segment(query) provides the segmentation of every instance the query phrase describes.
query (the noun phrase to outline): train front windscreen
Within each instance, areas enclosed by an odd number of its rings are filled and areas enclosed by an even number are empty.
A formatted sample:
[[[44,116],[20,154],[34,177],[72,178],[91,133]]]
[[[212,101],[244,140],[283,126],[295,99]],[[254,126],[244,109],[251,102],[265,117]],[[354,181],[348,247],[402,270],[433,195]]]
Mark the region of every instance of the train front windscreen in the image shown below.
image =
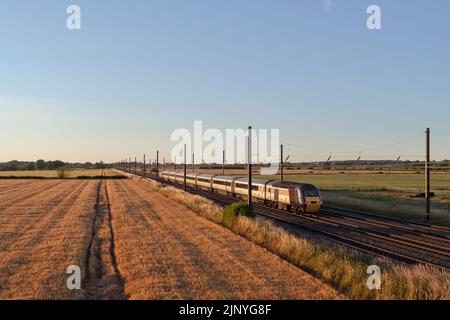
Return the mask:
[[[301,190],[303,194],[304,197],[320,197],[320,195],[319,191],[315,186],[311,185],[303,185],[301,188]]]

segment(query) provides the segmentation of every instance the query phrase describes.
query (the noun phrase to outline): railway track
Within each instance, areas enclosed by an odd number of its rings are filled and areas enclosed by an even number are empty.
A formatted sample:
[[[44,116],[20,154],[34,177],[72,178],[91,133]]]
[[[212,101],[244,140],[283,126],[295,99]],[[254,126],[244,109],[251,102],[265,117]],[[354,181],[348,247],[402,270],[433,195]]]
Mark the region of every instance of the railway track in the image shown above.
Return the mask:
[[[297,215],[284,211],[254,204],[254,212],[271,220],[287,224],[301,230],[305,230],[337,243],[362,251],[368,254],[387,257],[408,264],[425,264],[448,270],[450,270],[450,228],[433,225],[363,212],[329,206],[324,206],[317,216],[311,215]],[[208,198],[222,205],[227,205],[237,200],[219,194],[188,187],[188,191]],[[180,185],[165,181],[163,182],[178,188],[184,188]],[[146,177],[156,180],[156,175],[146,175]],[[136,175],[143,176],[138,171]]]

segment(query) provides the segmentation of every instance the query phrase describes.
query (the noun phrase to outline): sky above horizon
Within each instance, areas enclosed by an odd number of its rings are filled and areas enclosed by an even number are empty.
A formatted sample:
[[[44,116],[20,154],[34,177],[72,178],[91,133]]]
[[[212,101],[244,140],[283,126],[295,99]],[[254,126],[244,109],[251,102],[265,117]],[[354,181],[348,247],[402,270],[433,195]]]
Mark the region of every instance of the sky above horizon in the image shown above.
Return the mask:
[[[361,155],[361,159],[424,159],[424,128],[431,127],[433,160],[450,159],[450,34],[450,1],[364,0],[235,0],[95,1],[79,0],[9,1],[1,0],[0,5],[0,162],[14,160],[59,159],[70,162],[101,161],[110,162],[146,154],[153,159],[158,148],[167,159],[174,142],[169,139],[174,129],[183,128],[193,131],[194,120],[202,120],[204,128],[246,128],[249,124],[255,128],[280,129],[280,138],[291,161],[325,161],[331,152],[333,160],[355,159]],[[71,3],[81,7],[81,30],[70,31],[66,28],[67,8]],[[380,5],[382,30],[368,30],[366,8],[372,4]]]

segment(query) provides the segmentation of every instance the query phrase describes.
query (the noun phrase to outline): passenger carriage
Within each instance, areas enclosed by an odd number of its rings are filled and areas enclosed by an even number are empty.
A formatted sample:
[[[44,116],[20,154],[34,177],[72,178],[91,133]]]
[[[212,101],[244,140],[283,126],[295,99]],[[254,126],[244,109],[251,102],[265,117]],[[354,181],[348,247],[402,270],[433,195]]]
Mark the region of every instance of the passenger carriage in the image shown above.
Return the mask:
[[[199,175],[200,174],[192,173],[188,173],[190,174],[186,174],[186,181],[187,185],[191,186],[196,188],[197,186],[197,178]]]
[[[215,175],[205,174],[199,174],[197,177],[197,187],[201,189],[209,191],[213,190],[212,187],[212,179],[214,176]]]
[[[261,179],[252,179],[252,197],[254,202],[258,202],[262,204],[264,203],[265,195],[265,190],[266,184],[273,180]],[[239,197],[237,198],[246,199],[248,195],[248,178],[239,178],[234,181],[234,193]]]
[[[234,193],[234,181],[238,178],[233,176],[229,176],[217,175],[219,176],[214,176],[212,179],[212,187],[214,191],[220,193],[225,194],[228,196],[232,196]]]
[[[180,183],[178,184],[183,184],[184,182],[184,173],[182,172],[178,172],[176,173],[175,174],[175,182]]]
[[[161,172],[160,175],[160,176],[163,180],[170,181],[174,182],[175,180],[175,176],[176,172],[172,172],[166,171],[165,172]]]

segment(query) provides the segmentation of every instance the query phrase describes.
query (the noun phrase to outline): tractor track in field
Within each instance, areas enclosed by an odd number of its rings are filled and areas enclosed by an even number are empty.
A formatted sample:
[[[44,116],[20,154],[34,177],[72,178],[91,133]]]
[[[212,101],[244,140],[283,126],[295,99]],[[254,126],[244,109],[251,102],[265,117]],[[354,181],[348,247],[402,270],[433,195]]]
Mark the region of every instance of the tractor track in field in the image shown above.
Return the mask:
[[[104,300],[122,300],[126,298],[124,291],[124,283],[120,274],[115,253],[115,237],[112,224],[112,217],[108,191],[108,181],[105,179],[101,179],[98,184],[95,215],[92,225],[92,232],[91,239],[88,246],[85,270],[85,287],[87,299]]]
[[[295,215],[281,210],[265,207],[254,204],[254,211],[258,214],[274,221],[289,225],[300,230],[305,230],[337,243],[353,248],[371,255],[387,257],[406,264],[424,264],[444,269],[450,270],[450,228],[436,226],[400,219],[364,213],[359,213],[348,209],[324,207],[317,216],[312,215],[306,216]],[[222,205],[226,205],[238,200],[204,190],[188,187],[187,191],[206,197]],[[164,183],[183,189],[182,185],[164,181]],[[156,177],[147,175],[147,178],[155,180]],[[137,175],[142,176],[138,171]]]

